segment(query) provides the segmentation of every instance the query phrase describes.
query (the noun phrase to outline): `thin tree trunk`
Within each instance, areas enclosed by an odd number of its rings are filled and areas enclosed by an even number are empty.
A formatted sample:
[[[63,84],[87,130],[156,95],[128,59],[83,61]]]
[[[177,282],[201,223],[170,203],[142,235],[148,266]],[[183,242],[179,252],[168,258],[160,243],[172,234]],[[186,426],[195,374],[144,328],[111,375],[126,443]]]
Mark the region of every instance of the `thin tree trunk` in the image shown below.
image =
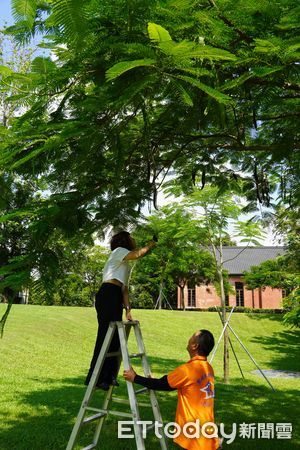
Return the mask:
[[[223,375],[224,383],[228,384],[229,382],[229,341],[228,328],[226,328],[223,338],[224,338],[223,357]],[[225,325],[227,317],[226,308],[225,295],[223,278],[222,269],[220,268],[219,267],[218,272],[220,287],[221,299],[222,317],[223,325]]]
[[[162,279],[161,281],[160,284],[159,292],[158,301],[158,309],[162,309],[162,296],[164,284]]]
[[[181,307],[185,312],[185,306],[184,291],[184,286],[181,286],[180,284],[180,303]]]
[[[226,302],[224,286],[223,271],[223,249],[221,236],[219,240],[220,244],[218,249],[219,253],[219,258],[217,257],[216,248],[212,240],[211,243],[214,255],[217,268],[217,272],[219,281],[220,289],[221,302],[222,318],[223,325],[225,325],[227,317],[226,310]],[[229,384],[229,341],[228,328],[226,328],[223,337],[224,341],[223,354],[223,379],[225,384]]]
[[[8,293],[7,291],[6,293],[7,304],[5,313],[3,315],[0,321],[0,336],[2,339],[3,335],[4,327],[8,316],[11,308],[13,304],[15,293],[11,290],[9,288],[6,290],[11,292]]]

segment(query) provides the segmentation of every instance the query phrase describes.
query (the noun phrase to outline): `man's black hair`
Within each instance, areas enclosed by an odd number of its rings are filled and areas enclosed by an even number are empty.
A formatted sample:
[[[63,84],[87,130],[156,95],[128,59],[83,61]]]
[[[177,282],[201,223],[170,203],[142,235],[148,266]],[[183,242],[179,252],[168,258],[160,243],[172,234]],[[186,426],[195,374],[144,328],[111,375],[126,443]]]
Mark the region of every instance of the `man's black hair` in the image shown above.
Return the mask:
[[[197,337],[197,342],[199,346],[198,351],[199,355],[201,355],[208,356],[209,354],[212,350],[215,344],[213,335],[210,331],[203,329],[204,330],[200,330],[200,334]]]

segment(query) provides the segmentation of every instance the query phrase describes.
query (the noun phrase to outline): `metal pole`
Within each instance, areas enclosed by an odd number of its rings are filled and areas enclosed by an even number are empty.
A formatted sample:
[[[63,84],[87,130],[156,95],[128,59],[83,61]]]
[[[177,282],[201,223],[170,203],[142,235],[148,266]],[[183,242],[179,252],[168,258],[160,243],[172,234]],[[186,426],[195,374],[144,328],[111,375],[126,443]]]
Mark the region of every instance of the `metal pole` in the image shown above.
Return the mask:
[[[229,329],[230,329],[245,351],[253,362],[260,372],[272,389],[275,393],[275,388],[274,388],[257,363],[251,354],[247,349],[238,336],[231,326],[232,325],[228,324]]]
[[[218,347],[220,343],[227,326],[229,325],[229,321],[233,312],[235,307],[233,306],[231,311],[225,324],[224,325],[224,326],[218,341],[214,349],[211,357],[209,363],[210,361],[210,365],[211,364],[213,360]]]
[[[167,304],[172,311],[173,309],[168,300],[166,296],[162,290],[162,292],[163,296]]]
[[[237,357],[233,347],[231,339],[229,337],[229,342],[233,353],[238,366],[241,374],[244,379],[245,379],[243,372],[240,365]]]

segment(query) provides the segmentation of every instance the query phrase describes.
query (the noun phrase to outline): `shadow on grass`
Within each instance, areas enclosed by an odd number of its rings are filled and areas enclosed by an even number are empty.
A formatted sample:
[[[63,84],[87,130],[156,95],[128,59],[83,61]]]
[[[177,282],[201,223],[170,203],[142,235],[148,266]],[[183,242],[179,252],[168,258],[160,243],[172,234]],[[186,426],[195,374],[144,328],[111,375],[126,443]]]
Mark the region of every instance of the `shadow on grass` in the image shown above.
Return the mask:
[[[282,324],[283,322],[283,317],[284,313],[276,313],[278,314],[270,313],[253,313],[249,312],[244,314],[251,319],[259,321],[268,319],[269,320],[277,322]]]
[[[22,394],[19,389],[17,404],[26,406],[25,410],[31,409],[31,413],[20,413],[16,419],[12,420],[8,417],[1,418],[2,426],[0,432],[0,450],[61,450],[65,449],[81,403],[85,390],[82,377],[61,380],[50,379],[39,379],[39,383],[45,383],[45,388],[37,391]],[[273,392],[267,387],[252,382],[237,380],[232,380],[232,385],[223,385],[219,382],[216,386],[216,421],[225,423],[229,432],[233,423],[294,422],[298,408],[297,399],[298,392],[294,390],[292,384],[287,385],[289,389]],[[136,448],[134,439],[117,439],[117,418],[109,416],[106,420],[98,447],[102,450],[132,450]],[[275,449],[282,450],[286,449],[295,450],[300,446],[294,439],[285,442],[276,440],[271,441],[261,440],[247,440],[237,438],[230,448],[237,450],[244,449],[259,450]],[[169,422],[174,420],[177,399],[176,391],[171,393],[158,393],[159,402],[164,422]],[[151,364],[154,369],[162,373],[168,368],[175,367],[182,362],[176,360],[157,358],[151,358]],[[146,450],[157,450],[159,446],[158,440],[150,434],[146,442]],[[114,393],[119,397],[127,398],[125,383],[120,376],[121,385]],[[92,405],[101,407],[103,395],[103,391],[96,391]],[[141,419],[152,420],[151,409],[141,407]],[[128,411],[127,405],[114,404],[113,409]],[[85,434],[82,446],[91,444],[91,436]],[[168,449],[179,449],[171,441]],[[145,394],[138,398],[144,402],[148,399]]]
[[[248,424],[269,423],[293,423],[293,439],[284,441],[276,439],[271,441],[265,439],[255,440],[238,438],[230,447],[238,449],[292,449],[299,448],[299,421],[296,419],[295,412],[299,410],[299,390],[293,389],[291,384],[289,389],[273,391],[267,386],[259,385],[247,380],[233,379],[230,385],[216,384],[216,392],[215,415],[216,422],[224,422],[226,431],[230,432],[233,422],[240,424],[244,422]]]
[[[268,352],[271,357],[269,364],[273,369],[292,371],[300,371],[300,356],[299,341],[300,335],[299,331],[295,331],[287,330],[288,331],[274,333],[270,336],[265,336],[253,337],[251,341],[259,344],[262,349]]]
[[[252,337],[251,341],[257,343],[262,349],[267,351],[272,357],[268,364],[274,369],[292,371],[300,371],[300,330],[290,328],[286,327],[285,331],[281,331],[275,332],[271,335],[267,336],[257,336]],[[249,319],[257,321],[258,325],[260,321],[268,319],[282,324],[282,314],[256,314],[246,313]],[[259,335],[259,328],[258,333]]]

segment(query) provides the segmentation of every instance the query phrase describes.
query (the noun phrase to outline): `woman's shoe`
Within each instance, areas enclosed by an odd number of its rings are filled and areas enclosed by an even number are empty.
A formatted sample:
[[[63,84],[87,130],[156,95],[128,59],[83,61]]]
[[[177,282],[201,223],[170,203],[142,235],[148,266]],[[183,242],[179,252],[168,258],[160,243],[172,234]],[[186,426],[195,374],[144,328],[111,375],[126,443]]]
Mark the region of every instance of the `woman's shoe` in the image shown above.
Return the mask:
[[[112,377],[111,385],[116,386],[114,387],[119,387],[119,384],[116,378],[114,377]]]
[[[105,382],[102,382],[98,384],[97,383],[96,388],[101,389],[105,391],[108,391],[110,387],[110,385],[109,384]]]

